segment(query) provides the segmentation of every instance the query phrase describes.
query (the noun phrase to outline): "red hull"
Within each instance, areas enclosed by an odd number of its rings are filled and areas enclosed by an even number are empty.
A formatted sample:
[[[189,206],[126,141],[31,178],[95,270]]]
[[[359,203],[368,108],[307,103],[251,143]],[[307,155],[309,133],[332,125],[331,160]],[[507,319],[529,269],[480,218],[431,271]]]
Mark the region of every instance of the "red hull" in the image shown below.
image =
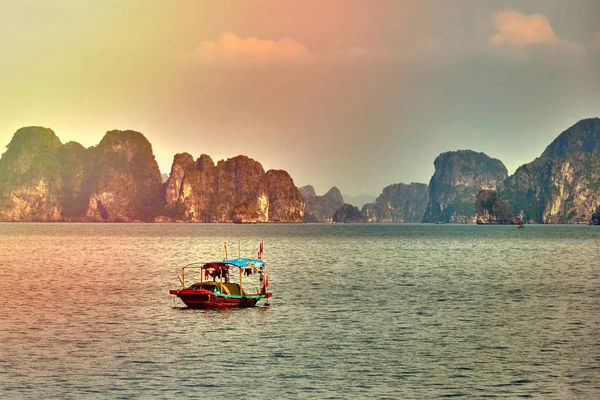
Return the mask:
[[[212,293],[203,290],[199,291],[187,289],[181,290],[171,290],[170,293],[179,297],[188,308],[199,309],[232,308],[243,308],[254,307],[260,299],[271,297],[271,293],[268,293],[260,298],[251,297],[246,297],[236,298],[217,296]]]

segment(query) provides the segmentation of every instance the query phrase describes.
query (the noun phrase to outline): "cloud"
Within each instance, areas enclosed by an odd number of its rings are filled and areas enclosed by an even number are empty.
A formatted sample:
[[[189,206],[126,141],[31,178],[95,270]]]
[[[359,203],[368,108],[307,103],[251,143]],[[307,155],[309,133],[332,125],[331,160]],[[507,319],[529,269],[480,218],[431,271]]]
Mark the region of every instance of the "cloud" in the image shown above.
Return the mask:
[[[257,64],[265,64],[287,62],[291,62],[306,59],[310,54],[306,46],[296,40],[289,38],[284,38],[276,40],[265,40],[254,37],[240,37],[230,32],[222,34],[216,41],[203,41],[193,52],[193,57],[201,63],[212,64],[244,64],[248,63]]]
[[[292,38],[284,38],[276,40],[269,40],[252,37],[241,37],[231,32],[222,33],[216,40],[201,42],[192,52],[179,55],[178,61],[184,64],[239,66],[248,66],[282,64],[314,65],[318,64],[341,65],[349,65],[356,64],[363,65],[387,63],[404,63],[408,60],[435,60],[439,62],[447,60],[454,60],[464,52],[465,46],[461,31],[451,30],[437,36],[427,36],[404,41],[399,45],[357,45],[317,52],[309,51],[306,45]]]
[[[494,15],[493,20],[496,29],[496,33],[489,37],[488,41],[491,46],[515,46],[519,47],[537,45],[537,46],[548,45],[559,45],[562,41],[555,33],[550,24],[548,18],[540,14],[525,15],[519,11],[513,10],[504,10]]]
[[[591,50],[589,44],[566,40],[555,33],[547,17],[541,14],[526,15],[517,10],[503,10],[493,15],[491,22],[492,31],[485,36],[484,48],[491,49],[517,62],[530,62],[534,60],[546,60],[543,62],[561,62],[568,59],[566,57],[583,57]]]

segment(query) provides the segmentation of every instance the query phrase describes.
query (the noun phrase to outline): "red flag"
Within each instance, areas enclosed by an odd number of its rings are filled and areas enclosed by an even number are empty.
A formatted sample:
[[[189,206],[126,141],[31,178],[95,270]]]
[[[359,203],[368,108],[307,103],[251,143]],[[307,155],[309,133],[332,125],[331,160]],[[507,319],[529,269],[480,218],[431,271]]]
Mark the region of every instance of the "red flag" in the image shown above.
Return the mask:
[[[262,260],[262,256],[264,247],[263,248],[263,243],[262,241],[259,245],[258,256],[257,258],[260,260]]]
[[[268,287],[269,283],[268,285],[268,276],[266,276],[265,279],[265,288]]]

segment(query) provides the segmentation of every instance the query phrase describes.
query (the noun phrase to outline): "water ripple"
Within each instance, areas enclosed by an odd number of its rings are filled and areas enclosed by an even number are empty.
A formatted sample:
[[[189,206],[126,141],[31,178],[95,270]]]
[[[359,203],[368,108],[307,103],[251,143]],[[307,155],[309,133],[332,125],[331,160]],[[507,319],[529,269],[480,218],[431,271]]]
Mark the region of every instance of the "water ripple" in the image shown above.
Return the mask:
[[[594,399],[600,397],[600,272],[596,263],[600,229],[580,226],[532,226],[521,232],[512,227],[432,225],[317,225],[75,224],[2,224],[0,230],[0,396],[4,398],[71,398],[88,397],[131,398],[223,398],[246,397],[346,399],[350,398],[411,399],[464,397],[469,398],[526,398],[530,397]],[[169,296],[168,289],[178,287],[175,268],[189,262],[219,258],[222,241],[238,242],[248,255],[253,253],[260,238],[265,240],[273,298],[269,307],[223,311],[189,310]]]

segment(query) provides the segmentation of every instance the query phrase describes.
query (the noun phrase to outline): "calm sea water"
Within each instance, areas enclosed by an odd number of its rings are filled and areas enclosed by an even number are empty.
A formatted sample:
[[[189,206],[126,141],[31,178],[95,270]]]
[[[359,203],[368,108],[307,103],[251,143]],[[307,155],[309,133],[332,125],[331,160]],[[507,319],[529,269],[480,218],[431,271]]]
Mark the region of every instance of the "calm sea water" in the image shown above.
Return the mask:
[[[152,224],[0,224],[0,398],[11,398],[361,398],[420,399],[462,396],[469,398],[507,398],[600,399],[600,226],[527,226],[523,231],[514,226],[416,225],[258,225]],[[254,256],[258,241],[264,239],[273,297],[270,306],[228,311],[188,310],[167,291],[179,287],[174,269],[187,263],[220,258],[222,241],[228,241],[236,254],[238,240],[245,256]]]

